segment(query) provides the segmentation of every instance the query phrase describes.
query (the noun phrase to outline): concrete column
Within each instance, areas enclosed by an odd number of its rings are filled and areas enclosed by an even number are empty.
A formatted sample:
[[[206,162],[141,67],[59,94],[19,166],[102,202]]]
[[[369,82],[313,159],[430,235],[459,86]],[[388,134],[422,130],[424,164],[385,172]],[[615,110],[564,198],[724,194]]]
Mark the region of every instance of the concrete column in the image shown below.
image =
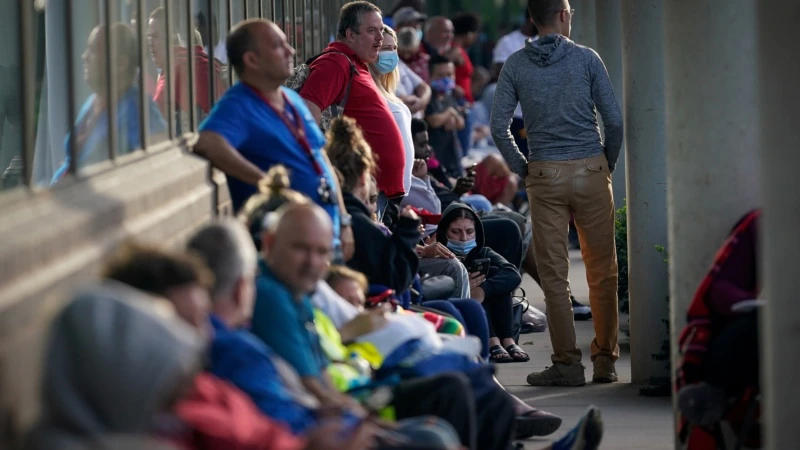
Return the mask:
[[[572,19],[572,24],[571,39],[579,44],[595,49],[597,48],[596,8],[596,0],[572,0],[569,5],[577,11]]]
[[[800,12],[800,4],[793,2],[767,1],[758,3],[758,38],[754,41],[760,51],[754,55],[759,71],[760,143],[758,147],[761,158],[761,188],[764,212],[761,229],[763,255],[765,262],[762,282],[766,287],[765,297],[769,302],[762,316],[762,385],[765,389],[767,449],[774,450],[796,448],[800,437],[797,419],[800,415],[800,383],[800,354],[796,345],[800,340],[800,314],[797,291],[797,258],[800,253],[800,235],[797,230],[800,219],[800,178],[797,173],[800,157],[797,151],[800,134],[796,106],[800,101],[800,62],[797,58],[799,32],[796,25]]]
[[[622,0],[604,0],[596,4],[596,21],[597,51],[603,60],[611,80],[617,100],[622,106],[623,91],[622,46],[622,29],[621,6]],[[623,145],[612,181],[615,204],[617,208],[621,207],[626,196],[625,159],[625,145]]]
[[[669,371],[664,362],[654,360],[652,355],[660,353],[662,342],[669,334],[662,320],[668,317],[668,268],[663,256],[656,249],[657,244],[667,247],[667,156],[665,132],[664,59],[664,4],[662,0],[622,0],[622,13],[625,136],[627,144],[626,159],[627,163],[628,253],[632,382],[647,383],[653,378],[669,378]]]
[[[685,324],[686,309],[699,283],[709,268],[715,253],[732,227],[743,214],[762,202],[758,194],[758,124],[756,66],[754,62],[763,48],[757,45],[755,19],[757,12],[765,6],[751,0],[710,0],[703,3],[704,14],[697,14],[697,2],[693,0],[671,0],[664,3],[665,14],[666,72],[666,120],[668,183],[670,275],[670,312],[674,359],[677,336]]]

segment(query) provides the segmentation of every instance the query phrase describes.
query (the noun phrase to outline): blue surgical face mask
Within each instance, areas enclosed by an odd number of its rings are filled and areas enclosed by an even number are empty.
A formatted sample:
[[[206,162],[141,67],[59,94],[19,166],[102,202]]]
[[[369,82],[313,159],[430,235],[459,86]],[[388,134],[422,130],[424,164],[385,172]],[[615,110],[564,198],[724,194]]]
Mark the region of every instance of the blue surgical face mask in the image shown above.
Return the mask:
[[[417,29],[416,32],[417,37],[418,41],[422,41],[424,34],[422,29]]]
[[[438,93],[449,94],[455,89],[455,79],[449,77],[431,81],[431,85],[432,89]]]
[[[467,241],[448,240],[447,247],[454,252],[460,255],[465,255],[477,247],[476,239],[474,238]]]
[[[381,51],[379,53],[377,62],[375,64],[376,69],[382,74],[387,74],[393,71],[397,67],[399,59],[398,53],[394,51]]]

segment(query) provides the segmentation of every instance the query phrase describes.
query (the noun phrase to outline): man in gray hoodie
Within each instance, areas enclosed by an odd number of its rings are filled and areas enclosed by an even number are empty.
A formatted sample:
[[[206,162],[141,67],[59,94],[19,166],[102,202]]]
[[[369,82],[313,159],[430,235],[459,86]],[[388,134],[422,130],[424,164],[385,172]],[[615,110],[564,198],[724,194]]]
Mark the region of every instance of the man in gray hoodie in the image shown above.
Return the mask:
[[[591,346],[595,382],[617,382],[614,364],[619,354],[617,339],[618,328],[617,267],[614,233],[614,207],[611,180],[623,139],[622,116],[603,62],[594,50],[577,44],[569,39],[573,11],[568,0],[529,0],[528,7],[532,20],[539,30],[540,38],[514,54],[506,61],[498,81],[492,110],[491,125],[494,140],[512,170],[525,179],[532,217],[536,260],[546,301],[550,334],[553,347],[552,366],[541,372],[533,372],[526,378],[529,384],[537,386],[580,386],[586,384],[581,352],[577,345],[569,288],[568,232],[570,217],[573,216],[580,236],[582,254],[586,267],[596,337]],[[521,104],[529,149],[528,156],[520,152],[509,129],[517,102]],[[602,116],[605,127],[605,142],[601,136],[596,112]]]

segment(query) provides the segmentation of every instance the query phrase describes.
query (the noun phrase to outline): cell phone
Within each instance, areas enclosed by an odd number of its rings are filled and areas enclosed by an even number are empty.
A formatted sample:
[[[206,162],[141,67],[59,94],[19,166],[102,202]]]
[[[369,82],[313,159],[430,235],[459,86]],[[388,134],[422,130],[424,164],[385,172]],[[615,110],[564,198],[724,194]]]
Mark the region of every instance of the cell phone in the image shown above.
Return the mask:
[[[477,259],[472,261],[467,268],[469,273],[473,273],[477,272],[483,274],[484,276],[488,276],[491,260],[487,258]]]

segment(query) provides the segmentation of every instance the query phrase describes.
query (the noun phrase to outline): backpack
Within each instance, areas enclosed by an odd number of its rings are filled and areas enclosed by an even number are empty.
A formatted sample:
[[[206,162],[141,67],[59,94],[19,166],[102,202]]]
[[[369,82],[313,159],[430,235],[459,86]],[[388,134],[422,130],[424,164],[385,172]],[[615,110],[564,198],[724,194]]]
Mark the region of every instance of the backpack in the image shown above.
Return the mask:
[[[350,67],[349,78],[341,101],[337,104],[331,105],[322,112],[321,116],[320,127],[323,132],[327,130],[330,126],[330,122],[335,118],[341,116],[343,113],[349,96],[353,78],[357,75],[357,70],[355,65],[351,59],[344,53],[336,50],[327,50],[307,60],[305,63],[295,67],[294,72],[284,84],[284,86],[299,92],[311,72],[311,64],[318,58],[324,55],[332,53],[337,53],[342,55],[348,60]]]

